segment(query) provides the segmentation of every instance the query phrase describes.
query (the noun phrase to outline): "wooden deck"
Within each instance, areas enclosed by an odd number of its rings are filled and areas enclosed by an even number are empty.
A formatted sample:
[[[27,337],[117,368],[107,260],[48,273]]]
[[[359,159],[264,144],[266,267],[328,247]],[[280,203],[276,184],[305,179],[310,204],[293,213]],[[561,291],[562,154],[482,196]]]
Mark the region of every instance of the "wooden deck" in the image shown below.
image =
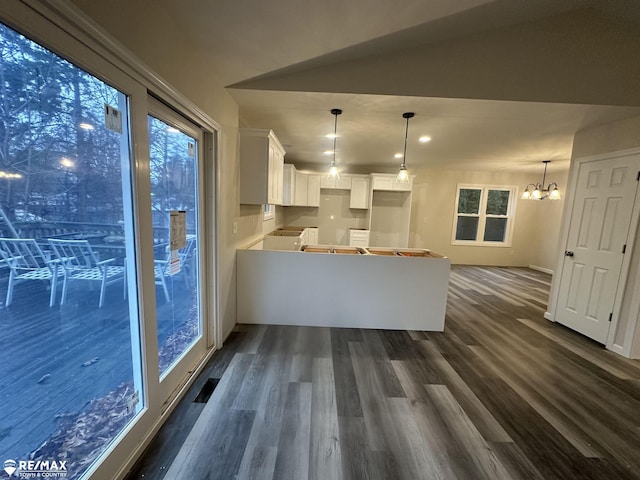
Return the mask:
[[[56,415],[79,412],[93,399],[99,398],[126,381],[132,379],[132,367],[128,301],[124,301],[121,285],[108,286],[104,307],[98,309],[99,289],[90,290],[84,285],[71,285],[65,305],[61,306],[58,301],[51,309],[48,304],[49,292],[46,282],[29,281],[16,285],[13,302],[8,308],[4,306],[8,276],[7,268],[0,268],[0,330],[2,337],[0,352],[0,458],[26,459],[28,454],[59,430]],[[186,322],[191,298],[182,282],[175,282],[174,304],[166,303],[162,292],[158,291],[159,307],[159,318],[167,318],[163,311],[172,307],[178,312],[185,311],[184,319],[176,319]],[[174,322],[159,325],[160,345],[178,326]]]

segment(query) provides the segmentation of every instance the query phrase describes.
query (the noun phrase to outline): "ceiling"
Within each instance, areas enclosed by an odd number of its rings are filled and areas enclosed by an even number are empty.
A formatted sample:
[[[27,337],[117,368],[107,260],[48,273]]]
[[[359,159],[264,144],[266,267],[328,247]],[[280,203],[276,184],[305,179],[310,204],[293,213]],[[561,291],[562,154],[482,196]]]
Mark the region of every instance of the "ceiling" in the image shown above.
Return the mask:
[[[333,131],[332,107],[345,111],[338,119],[337,161],[346,170],[366,165],[389,169],[400,163],[393,155],[403,149],[405,123],[402,112],[416,112],[409,125],[408,166],[441,166],[464,169],[539,170],[541,160],[550,159],[567,168],[574,134],[583,128],[640,115],[640,95],[637,88],[640,72],[636,56],[639,46],[640,2],[620,0],[528,0],[522,3],[511,0],[394,0],[323,0],[220,1],[206,0],[157,1],[175,21],[194,46],[204,52],[221,76],[215,81],[227,87],[239,105],[242,126],[273,129],[285,146],[287,162],[326,165],[331,159],[322,153],[334,144],[323,135]],[[417,142],[419,135],[430,135],[433,141],[423,144]]]

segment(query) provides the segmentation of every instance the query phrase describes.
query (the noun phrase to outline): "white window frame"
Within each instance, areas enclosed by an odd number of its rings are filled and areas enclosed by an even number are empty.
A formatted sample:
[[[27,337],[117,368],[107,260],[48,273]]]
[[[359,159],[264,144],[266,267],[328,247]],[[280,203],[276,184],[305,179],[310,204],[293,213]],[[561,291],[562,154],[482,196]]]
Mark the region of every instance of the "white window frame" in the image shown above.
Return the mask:
[[[265,221],[270,220],[275,218],[275,206],[271,204],[267,204],[263,205],[264,210],[263,217],[263,221]]]
[[[518,186],[457,184],[451,239],[451,245],[455,245],[491,247],[510,247],[512,243],[513,228],[515,219],[518,190]],[[486,210],[489,190],[496,190],[509,191],[509,201],[506,215],[492,215],[486,214]],[[464,189],[481,190],[481,196],[478,214],[462,214],[458,212],[460,193]],[[477,239],[475,240],[456,240],[458,216],[479,217]],[[505,234],[505,239],[503,242],[483,241],[487,218],[507,218],[507,224]]]

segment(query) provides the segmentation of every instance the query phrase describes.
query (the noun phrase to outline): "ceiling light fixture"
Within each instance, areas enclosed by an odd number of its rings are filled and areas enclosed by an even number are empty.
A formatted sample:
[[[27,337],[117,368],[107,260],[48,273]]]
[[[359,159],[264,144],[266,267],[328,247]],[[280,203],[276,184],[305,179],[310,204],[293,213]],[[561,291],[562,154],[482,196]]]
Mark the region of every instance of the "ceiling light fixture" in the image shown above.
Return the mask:
[[[408,135],[408,129],[409,119],[416,115],[412,112],[405,112],[402,116],[406,119],[406,123],[404,144],[403,159],[396,180],[399,183],[409,183],[409,175],[406,166],[406,155]]]
[[[419,138],[419,142],[423,143],[427,143],[431,141],[431,137],[429,136],[422,136]]]
[[[544,160],[544,171],[542,181],[541,183],[532,183],[527,185],[520,199],[533,200],[543,200],[548,197],[551,200],[557,200],[562,199],[556,182],[551,182],[545,187],[546,173],[548,164],[552,162],[549,160]]]
[[[335,118],[334,123],[334,133],[326,136],[333,139],[333,157],[330,165],[329,172],[329,176],[333,178],[339,178],[339,172],[337,167],[336,158],[336,151],[337,129],[337,123],[338,115],[342,114],[342,110],[335,108],[330,111]]]

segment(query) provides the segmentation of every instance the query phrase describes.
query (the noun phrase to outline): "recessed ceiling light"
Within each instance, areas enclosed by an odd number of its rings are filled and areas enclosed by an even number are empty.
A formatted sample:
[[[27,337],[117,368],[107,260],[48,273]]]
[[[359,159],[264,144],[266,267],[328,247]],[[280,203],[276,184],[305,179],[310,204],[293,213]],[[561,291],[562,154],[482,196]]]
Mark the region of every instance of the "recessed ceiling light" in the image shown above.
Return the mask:
[[[429,136],[421,136],[419,139],[420,142],[422,143],[426,143],[431,141],[431,137]]]
[[[403,154],[401,153],[395,153],[394,156],[394,158],[398,159],[403,157]]]
[[[334,133],[330,133],[326,135],[326,138],[331,138],[329,139],[337,138],[337,135]]]
[[[331,150],[325,150],[324,153],[324,155],[332,155],[333,153],[333,151]]]

